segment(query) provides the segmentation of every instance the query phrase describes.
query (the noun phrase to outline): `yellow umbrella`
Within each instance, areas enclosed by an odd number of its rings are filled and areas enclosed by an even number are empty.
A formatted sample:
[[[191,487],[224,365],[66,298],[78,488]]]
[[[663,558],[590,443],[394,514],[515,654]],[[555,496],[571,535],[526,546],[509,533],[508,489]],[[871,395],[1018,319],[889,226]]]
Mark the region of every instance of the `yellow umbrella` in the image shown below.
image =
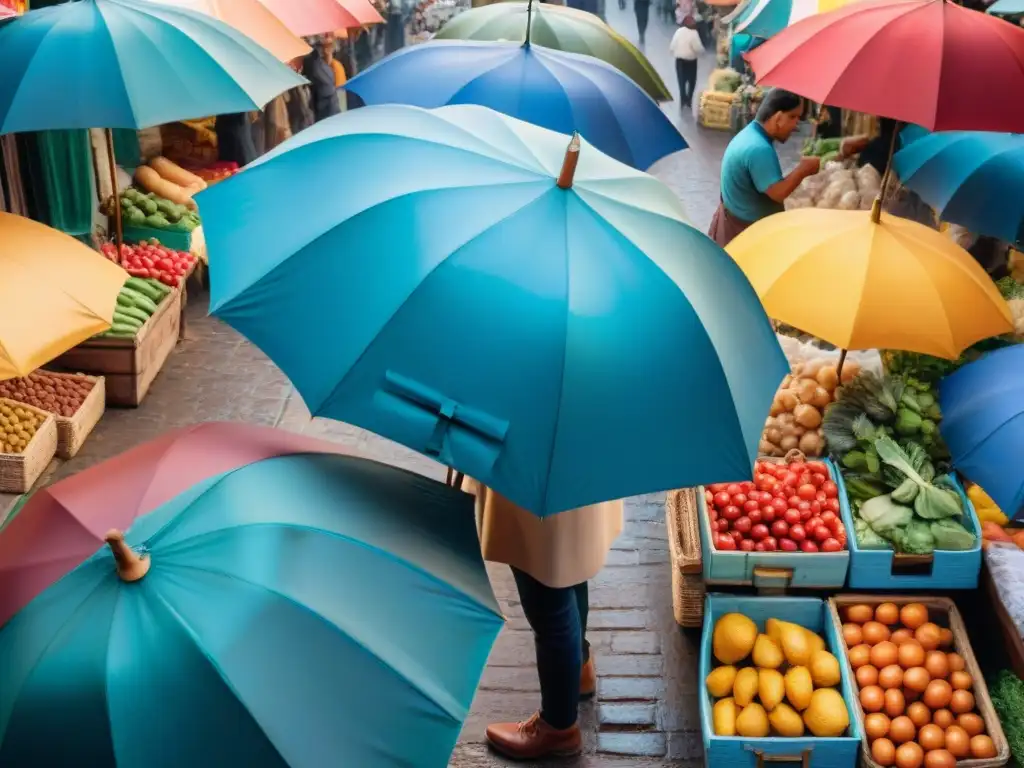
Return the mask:
[[[27,375],[85,339],[110,328],[119,291],[129,276],[123,269],[73,238],[47,226],[12,214],[0,212],[0,380]]]
[[[769,316],[825,340],[842,350],[884,348],[915,352],[951,359],[979,340],[1013,331],[1012,314],[997,288],[973,257],[946,236],[914,221],[879,213],[877,200],[873,212],[803,208],[771,216],[752,225],[728,245],[727,250],[749,279]]]
[[[302,39],[292,33],[279,18],[258,0],[157,0],[162,4],[179,7],[195,11],[217,19],[238,30],[266,49],[280,61],[287,62],[310,53],[311,49]]]

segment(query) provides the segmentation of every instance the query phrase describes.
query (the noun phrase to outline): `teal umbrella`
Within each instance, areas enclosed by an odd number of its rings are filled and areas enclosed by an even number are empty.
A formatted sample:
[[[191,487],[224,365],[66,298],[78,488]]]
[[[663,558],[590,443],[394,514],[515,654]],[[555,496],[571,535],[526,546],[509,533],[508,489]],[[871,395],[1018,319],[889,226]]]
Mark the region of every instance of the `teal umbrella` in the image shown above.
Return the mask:
[[[0,570],[6,582],[0,589],[4,603],[19,602],[41,576],[52,583],[0,627],[0,765],[9,768],[296,768],[447,765],[492,645],[503,624],[480,553],[470,496],[412,473],[339,452],[332,446],[271,429],[229,424],[205,424],[140,447],[39,492],[0,536]],[[126,522],[128,530],[103,532],[108,525]]]
[[[987,13],[997,15],[1010,16],[1024,14],[1024,0],[998,0],[987,8]]]

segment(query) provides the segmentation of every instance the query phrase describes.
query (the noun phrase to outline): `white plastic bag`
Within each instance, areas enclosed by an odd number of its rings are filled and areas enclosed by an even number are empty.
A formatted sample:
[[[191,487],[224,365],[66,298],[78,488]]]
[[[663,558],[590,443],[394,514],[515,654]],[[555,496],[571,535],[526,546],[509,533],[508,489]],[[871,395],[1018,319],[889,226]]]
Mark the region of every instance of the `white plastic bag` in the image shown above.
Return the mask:
[[[861,198],[860,193],[854,190],[843,194],[838,203],[837,208],[841,210],[859,210]]]
[[[1001,601],[1020,635],[1024,639],[1024,551],[1011,544],[993,542],[985,552],[985,558]]]
[[[775,334],[791,367],[798,363],[805,364],[818,361],[829,362],[837,362],[840,352],[836,349],[824,349],[811,342],[804,341],[788,336]],[[855,361],[861,369],[873,372],[879,375],[883,373],[881,357],[877,349],[876,350],[852,351],[847,353],[846,361]]]

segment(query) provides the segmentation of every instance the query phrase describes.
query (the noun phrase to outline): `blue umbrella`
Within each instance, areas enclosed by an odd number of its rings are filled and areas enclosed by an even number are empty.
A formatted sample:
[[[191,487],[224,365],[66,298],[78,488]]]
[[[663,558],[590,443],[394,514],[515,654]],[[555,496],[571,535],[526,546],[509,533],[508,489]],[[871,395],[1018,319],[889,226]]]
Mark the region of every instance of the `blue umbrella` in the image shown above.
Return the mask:
[[[668,154],[687,148],[685,141],[657,104],[629,77],[599,59],[529,44],[439,40],[399,50],[350,80],[344,88],[358,94],[367,105],[391,103],[431,108],[452,104],[477,104],[561,133],[570,134],[576,131],[601,151],[622,162],[642,170]]]
[[[939,212],[943,220],[962,225],[973,232],[1016,243],[1024,233],[1024,135],[981,132],[939,132],[930,134],[908,144],[894,156],[894,168],[903,183]]]
[[[1001,15],[1008,16],[1024,14],[1024,0],[998,0],[987,8],[987,13],[995,15]]]
[[[503,624],[480,554],[470,497],[420,476],[360,458],[328,453],[304,453],[267,458],[206,479],[139,518],[124,535],[112,530],[105,546],[32,601],[0,629],[3,683],[0,687],[0,764],[8,768],[183,768],[319,768],[323,766],[447,765],[492,644]],[[36,560],[54,558],[40,547]]]
[[[223,23],[199,13],[140,0],[80,0],[29,12],[0,28],[0,133],[61,129],[116,128],[139,129],[183,119],[262,109],[271,98],[306,81],[247,37]]]
[[[1021,516],[1024,511],[1024,466],[1021,462],[1024,448],[1024,345],[1014,345],[987,354],[979,360],[963,367],[941,381],[940,404],[943,415],[940,431],[951,453],[954,466],[965,476],[982,487],[1003,511],[1012,518]]]
[[[651,176],[614,161],[583,141],[563,136],[480,107],[447,107],[430,111],[396,105],[360,109],[317,123],[239,174],[199,194],[211,264],[211,310],[254,342],[290,377],[313,413],[362,426],[467,473],[538,516],[646,492],[749,476],[772,398],[788,366],[755,293],[731,257],[688,223],[676,195]],[[361,182],[342,194],[324,195],[341,167]]]

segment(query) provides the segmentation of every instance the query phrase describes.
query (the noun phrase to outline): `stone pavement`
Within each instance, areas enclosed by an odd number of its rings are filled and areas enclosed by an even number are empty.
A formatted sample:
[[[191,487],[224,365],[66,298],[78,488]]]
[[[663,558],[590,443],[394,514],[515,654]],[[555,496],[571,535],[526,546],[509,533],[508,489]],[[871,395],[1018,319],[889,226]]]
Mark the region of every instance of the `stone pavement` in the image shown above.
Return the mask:
[[[592,768],[649,768],[668,765],[695,766],[703,762],[697,706],[697,635],[680,632],[673,619],[662,493],[628,500],[626,529],[591,588],[590,637],[600,677],[597,699],[583,706],[581,717],[586,736],[586,754],[570,764]],[[50,468],[46,480],[60,479],[176,427],[209,420],[240,420],[306,433],[345,444],[370,457],[442,479],[443,469],[424,457],[347,424],[312,419],[284,376],[254,347],[218,321],[205,317],[205,299],[197,299],[189,308],[188,338],[179,345],[139,410],[109,410],[78,458]],[[506,764],[488,753],[483,743],[484,725],[493,720],[519,720],[537,709],[539,699],[532,641],[507,567],[490,567],[494,587],[509,620],[496,645],[451,765],[461,768],[489,768]],[[691,114],[672,103],[664,107],[688,140],[692,149],[663,160],[650,170],[680,194],[696,227],[706,229],[718,200],[719,159],[729,136],[697,129]],[[667,46],[673,30],[652,16],[647,53],[674,93],[677,85]],[[609,21],[633,40],[637,37],[631,8],[620,12],[613,1],[608,3]],[[700,84],[714,63],[710,54],[701,65]],[[13,499],[0,496],[0,519]]]

